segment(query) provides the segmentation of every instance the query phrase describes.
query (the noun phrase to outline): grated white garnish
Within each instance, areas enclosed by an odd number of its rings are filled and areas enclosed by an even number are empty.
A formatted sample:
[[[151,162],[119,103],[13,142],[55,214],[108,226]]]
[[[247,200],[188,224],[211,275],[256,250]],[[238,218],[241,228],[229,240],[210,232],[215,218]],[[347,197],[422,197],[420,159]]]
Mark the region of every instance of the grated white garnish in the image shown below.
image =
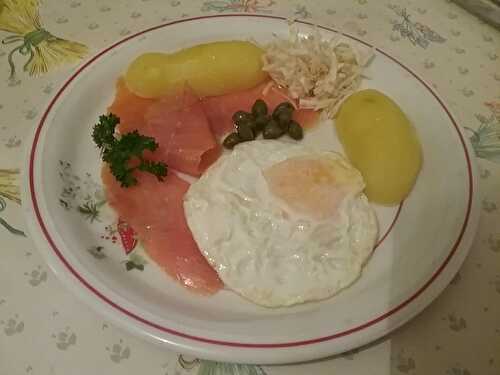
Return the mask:
[[[338,37],[329,40],[323,39],[316,27],[315,33],[305,36],[300,36],[298,30],[291,26],[289,40],[278,39],[264,46],[265,52],[263,56],[263,70],[269,73],[272,79],[278,84],[288,89],[290,97],[299,101],[300,108],[311,108],[315,110],[325,110],[329,117],[333,117],[344,99],[358,89],[362,79],[364,69],[374,55],[373,50],[369,48],[354,47],[349,42]]]

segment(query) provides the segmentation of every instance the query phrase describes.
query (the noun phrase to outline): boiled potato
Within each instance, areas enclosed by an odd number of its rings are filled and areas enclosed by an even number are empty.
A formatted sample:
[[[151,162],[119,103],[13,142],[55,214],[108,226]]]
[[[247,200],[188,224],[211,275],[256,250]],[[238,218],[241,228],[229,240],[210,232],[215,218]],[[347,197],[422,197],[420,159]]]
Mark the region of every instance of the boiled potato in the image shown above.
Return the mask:
[[[338,136],[349,159],[364,177],[366,184],[365,192],[369,200],[380,204],[391,205],[401,202],[410,192],[414,184],[422,164],[422,150],[415,129],[406,116],[395,102],[377,90],[367,89],[358,92],[350,96],[342,105],[338,113],[335,124]]]
[[[221,95],[254,87],[266,79],[268,75],[262,69],[261,56],[263,52],[260,48],[249,42],[239,41],[224,41],[204,44],[181,50],[172,54],[154,53],[147,53],[139,56],[129,66],[125,75],[125,81],[129,90],[140,97],[151,98],[160,97],[173,92],[181,85],[187,83],[200,97]]]
[[[129,66],[124,78],[128,89],[135,94],[141,97],[150,98],[159,97],[165,95],[170,87],[174,86],[177,77],[171,69],[169,74],[164,74],[166,61],[166,55],[162,53],[146,53],[136,58]]]

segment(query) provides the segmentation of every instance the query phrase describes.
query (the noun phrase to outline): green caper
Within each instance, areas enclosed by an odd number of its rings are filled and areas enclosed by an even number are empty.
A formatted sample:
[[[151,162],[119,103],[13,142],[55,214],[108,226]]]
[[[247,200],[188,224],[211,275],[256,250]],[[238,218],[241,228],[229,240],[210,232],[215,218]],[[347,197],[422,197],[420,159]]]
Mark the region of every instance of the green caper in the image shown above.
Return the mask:
[[[246,122],[245,122],[239,125],[240,126],[242,125],[247,126],[254,131],[255,134],[257,131],[257,125],[256,120],[251,120]]]
[[[294,107],[293,106],[290,102],[286,101],[288,102],[283,102],[278,105],[274,110],[273,113],[273,117],[276,117],[282,111],[292,112],[294,111]]]
[[[252,118],[244,118],[235,123],[235,127],[237,130],[240,126],[244,126],[249,127],[253,130],[256,126],[256,120],[255,120],[252,115]]]
[[[252,129],[257,133],[263,130],[266,125],[267,125],[271,118],[267,115],[259,115],[255,120],[254,125],[256,126]]]
[[[292,120],[293,121],[290,121],[288,129],[288,135],[292,138],[296,140],[301,140],[303,137],[303,130],[300,124],[299,125],[296,121]]]
[[[253,105],[251,111],[254,116],[257,117],[261,115],[267,115],[268,111],[268,108],[266,103],[261,99],[257,99]]]
[[[274,139],[278,138],[284,134],[285,132],[274,119],[271,119],[265,127],[263,131],[263,137],[266,139]]]
[[[237,125],[238,125],[241,123],[253,120],[253,116],[249,113],[244,111],[239,111],[235,112],[232,117],[233,122]]]
[[[283,110],[279,112],[276,118],[277,121],[284,131],[287,131],[290,123],[292,119],[292,112],[287,110]]]
[[[223,146],[228,149],[232,149],[236,145],[242,141],[238,134],[239,133],[234,132],[232,133],[231,133],[227,136],[226,137],[223,142]]]
[[[250,141],[255,139],[255,136],[250,124],[250,122],[243,122],[238,125],[237,130],[239,137],[242,141]]]

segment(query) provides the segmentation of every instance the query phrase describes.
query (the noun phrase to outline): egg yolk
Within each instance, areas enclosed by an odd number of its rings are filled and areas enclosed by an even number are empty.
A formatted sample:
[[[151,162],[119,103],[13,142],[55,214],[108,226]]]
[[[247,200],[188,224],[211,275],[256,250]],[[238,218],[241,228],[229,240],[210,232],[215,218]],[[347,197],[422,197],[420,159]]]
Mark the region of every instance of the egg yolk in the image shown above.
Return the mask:
[[[360,174],[346,162],[339,159],[302,157],[296,157],[277,163],[263,171],[263,175],[272,194],[286,203],[288,207],[299,214],[306,215],[315,219],[322,220],[329,218],[335,215],[340,204],[347,195],[354,195],[359,193],[364,189],[364,184]]]

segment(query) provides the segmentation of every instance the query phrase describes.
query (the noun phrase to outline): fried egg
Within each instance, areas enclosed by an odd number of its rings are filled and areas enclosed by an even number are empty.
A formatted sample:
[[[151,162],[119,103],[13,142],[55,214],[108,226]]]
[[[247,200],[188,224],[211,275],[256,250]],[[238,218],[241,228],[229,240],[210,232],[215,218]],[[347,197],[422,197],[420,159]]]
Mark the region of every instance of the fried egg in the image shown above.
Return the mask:
[[[271,140],[258,140],[237,145],[234,150],[223,155],[190,187],[184,198],[184,210],[189,227],[200,250],[227,287],[249,300],[260,305],[271,307],[285,306],[328,298],[350,285],[359,278],[362,268],[372,253],[378,234],[377,219],[363,191],[365,185],[361,174],[339,153],[324,151],[317,151],[300,144]]]

